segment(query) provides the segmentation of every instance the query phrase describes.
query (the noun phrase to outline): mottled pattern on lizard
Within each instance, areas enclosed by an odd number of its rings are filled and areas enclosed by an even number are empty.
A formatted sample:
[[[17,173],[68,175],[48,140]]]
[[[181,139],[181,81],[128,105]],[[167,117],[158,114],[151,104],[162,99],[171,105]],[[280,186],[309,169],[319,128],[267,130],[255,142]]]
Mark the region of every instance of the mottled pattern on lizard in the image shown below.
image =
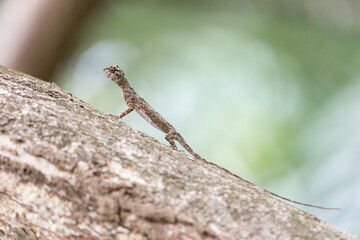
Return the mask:
[[[122,89],[123,93],[123,97],[125,101],[128,106],[128,108],[120,114],[117,118],[121,118],[132,112],[134,110],[140,115],[148,122],[152,125],[166,134],[165,138],[170,144],[172,148],[177,149],[176,145],[174,140],[178,141],[188,152],[196,158],[216,167],[239,179],[257,187],[256,185],[244,179],[228,170],[213,163],[207,161],[194,152],[184,139],[169,122],[150,106],[144,99],[140,97],[130,85],[126,78],[124,73],[117,65],[113,65],[103,69],[104,74],[110,79],[116,83]],[[286,198],[265,189],[263,191],[281,199],[294,203],[306,206],[328,210],[341,210],[337,208],[328,208],[309,204],[303,203]]]
[[[132,112],[134,110],[153,126],[166,134],[165,139],[171,144],[172,148],[177,149],[175,142],[175,140],[179,142],[181,146],[192,155],[196,158],[201,159],[199,155],[193,151],[191,147],[188,145],[184,139],[169,122],[150,106],[144,99],[140,97],[130,85],[125,76],[124,72],[116,65],[102,69],[107,77],[113,81],[122,89],[123,93],[123,97],[125,101],[128,106],[128,108],[119,115],[118,118],[121,118]]]

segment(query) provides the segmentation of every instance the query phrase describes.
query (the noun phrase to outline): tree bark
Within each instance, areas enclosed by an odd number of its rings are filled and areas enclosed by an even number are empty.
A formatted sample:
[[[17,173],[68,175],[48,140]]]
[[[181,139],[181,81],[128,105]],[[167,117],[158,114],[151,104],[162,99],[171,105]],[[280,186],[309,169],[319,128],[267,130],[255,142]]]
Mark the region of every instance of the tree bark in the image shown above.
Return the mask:
[[[184,153],[173,150],[141,132],[134,130],[125,124],[79,100],[57,86],[0,66],[0,239],[210,239],[359,239],[354,236],[341,231],[324,221],[266,193],[260,188],[235,178],[219,168],[200,160],[193,159]]]

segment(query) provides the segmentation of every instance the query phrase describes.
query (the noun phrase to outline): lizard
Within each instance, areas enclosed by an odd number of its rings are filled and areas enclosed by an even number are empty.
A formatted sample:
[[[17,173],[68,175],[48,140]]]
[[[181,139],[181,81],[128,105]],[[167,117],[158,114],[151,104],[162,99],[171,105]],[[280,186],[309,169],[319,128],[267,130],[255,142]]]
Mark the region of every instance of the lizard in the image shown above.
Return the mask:
[[[246,182],[254,186],[259,187],[251,182],[246,180],[226,169],[214,163],[210,162],[206,160],[196,153],[193,150],[187,143],[184,139],[171,124],[148,104],[144,99],[140,97],[137,93],[131,86],[125,76],[124,72],[120,69],[118,65],[113,65],[103,69],[103,73],[110,79],[114,82],[121,88],[123,93],[123,97],[128,108],[119,115],[115,116],[117,119],[121,119],[130,113],[135,110],[139,115],[143,117],[146,121],[156,128],[165,133],[165,138],[170,144],[172,148],[176,150],[178,149],[176,145],[175,140],[180,143],[181,146],[194,157],[218,168],[221,169],[236,178]],[[281,196],[265,189],[260,188],[265,192],[279,198],[293,203],[298,204],[305,206],[317,208],[327,210],[341,210],[338,208],[328,208],[300,202],[289,199]]]
[[[178,150],[174,140],[180,143],[181,146],[193,156],[198,159],[201,158],[198,154],[194,152],[184,139],[169,122],[150,106],[144,99],[139,96],[136,92],[130,85],[123,71],[116,65],[102,69],[105,75],[113,81],[122,89],[123,93],[123,97],[128,107],[128,108],[121,113],[117,118],[122,118],[134,110],[148,122],[153,126],[161,131],[165,133],[165,138],[170,144],[173,149]]]

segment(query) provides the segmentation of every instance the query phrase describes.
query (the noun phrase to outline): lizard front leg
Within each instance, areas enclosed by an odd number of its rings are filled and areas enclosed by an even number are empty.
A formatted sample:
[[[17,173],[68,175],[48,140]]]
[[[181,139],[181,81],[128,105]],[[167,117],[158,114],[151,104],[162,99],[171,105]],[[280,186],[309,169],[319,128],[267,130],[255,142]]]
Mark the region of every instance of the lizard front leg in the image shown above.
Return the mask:
[[[172,148],[176,150],[178,149],[176,145],[174,140],[176,140],[175,136],[175,132],[171,131],[167,132],[169,133],[166,133],[165,138],[170,144]]]
[[[116,116],[116,117],[121,119],[122,118],[133,111],[135,109],[133,107],[129,107],[129,108],[123,111],[120,115]]]

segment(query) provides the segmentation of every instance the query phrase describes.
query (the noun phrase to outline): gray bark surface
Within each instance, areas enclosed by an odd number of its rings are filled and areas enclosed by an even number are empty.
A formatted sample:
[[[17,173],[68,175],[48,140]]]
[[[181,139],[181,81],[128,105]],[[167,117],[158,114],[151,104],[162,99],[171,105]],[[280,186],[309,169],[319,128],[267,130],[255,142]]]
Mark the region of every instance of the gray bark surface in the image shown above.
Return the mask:
[[[143,133],[135,130],[125,124],[79,100],[57,86],[0,66],[0,239],[210,239],[359,239],[354,236],[341,231],[330,224],[266,193],[260,188],[235,178],[216,166],[191,158],[184,153],[175,151]]]

